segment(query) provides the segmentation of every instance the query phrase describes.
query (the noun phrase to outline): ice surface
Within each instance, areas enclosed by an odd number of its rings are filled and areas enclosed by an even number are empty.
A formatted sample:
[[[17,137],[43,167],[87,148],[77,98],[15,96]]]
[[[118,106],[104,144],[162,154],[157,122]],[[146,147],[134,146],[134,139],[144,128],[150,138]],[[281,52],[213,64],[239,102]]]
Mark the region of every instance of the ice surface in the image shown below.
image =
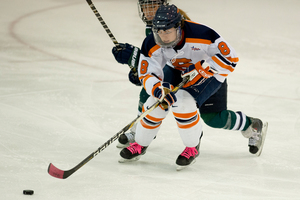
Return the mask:
[[[140,88],[133,85],[127,79],[128,67],[117,63],[111,54],[112,42],[85,1],[73,0],[2,0],[0,10],[0,160],[0,200],[30,199],[54,200],[110,199],[170,199],[175,200],[222,199],[238,200],[245,199],[300,199],[300,74],[299,70],[300,32],[300,1],[296,0],[250,0],[214,0],[210,1],[190,0],[173,0],[172,2],[185,11],[193,20],[207,25],[218,31],[237,51],[240,61],[235,72],[229,76],[229,87],[228,108],[235,111],[240,110],[250,116],[257,117],[269,122],[269,130],[261,157],[252,156],[248,151],[247,140],[238,132],[213,129],[205,126],[201,147],[201,153],[195,164],[180,172],[176,171],[175,159],[184,148],[178,134],[176,124],[171,114],[166,118],[158,135],[141,160],[135,163],[118,164],[119,152],[114,143],[66,180],[55,179],[46,172],[50,162],[60,169],[71,169],[135,118],[137,113],[137,105]],[[95,0],[94,3],[116,38],[120,42],[126,42],[140,46],[144,37],[144,23],[139,19],[135,0]],[[22,194],[23,189],[34,189],[34,195],[29,197]]]

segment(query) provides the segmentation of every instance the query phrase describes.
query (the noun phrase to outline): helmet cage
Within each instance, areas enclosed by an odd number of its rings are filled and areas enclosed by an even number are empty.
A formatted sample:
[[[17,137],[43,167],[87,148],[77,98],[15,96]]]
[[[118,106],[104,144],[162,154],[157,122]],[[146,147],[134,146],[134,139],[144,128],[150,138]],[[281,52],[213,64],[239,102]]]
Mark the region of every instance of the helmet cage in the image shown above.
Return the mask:
[[[167,4],[167,0],[139,0],[137,4],[138,4],[138,8],[140,19],[141,17],[142,21],[148,25],[152,25],[152,21],[154,17],[156,12],[155,7],[157,7],[158,9],[159,6]],[[148,8],[147,11],[144,11],[145,8]],[[145,13],[146,12],[148,13]]]

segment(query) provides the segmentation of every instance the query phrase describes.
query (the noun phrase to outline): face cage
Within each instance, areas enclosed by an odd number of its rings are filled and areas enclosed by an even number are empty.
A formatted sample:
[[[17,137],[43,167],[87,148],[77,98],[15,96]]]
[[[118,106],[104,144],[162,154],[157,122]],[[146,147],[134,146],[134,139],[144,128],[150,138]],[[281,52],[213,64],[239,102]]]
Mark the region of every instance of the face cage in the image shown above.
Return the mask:
[[[165,48],[173,48],[180,42],[182,33],[181,28],[179,25],[176,29],[176,39],[173,41],[169,43],[165,43],[163,42],[158,34],[158,30],[154,29],[153,27],[152,31],[153,30],[154,37],[156,44],[158,44],[160,47]]]
[[[140,1],[138,1],[137,6],[138,4],[138,9],[139,15],[142,20],[142,21],[148,25],[152,25],[152,21],[154,17],[156,12],[151,12],[150,16],[152,17],[152,20],[148,20],[146,17],[144,12],[143,11],[143,5],[147,6],[154,7],[154,3],[156,5],[158,4],[160,7],[163,3],[164,5],[164,1],[161,1],[149,0],[148,3],[140,3]]]

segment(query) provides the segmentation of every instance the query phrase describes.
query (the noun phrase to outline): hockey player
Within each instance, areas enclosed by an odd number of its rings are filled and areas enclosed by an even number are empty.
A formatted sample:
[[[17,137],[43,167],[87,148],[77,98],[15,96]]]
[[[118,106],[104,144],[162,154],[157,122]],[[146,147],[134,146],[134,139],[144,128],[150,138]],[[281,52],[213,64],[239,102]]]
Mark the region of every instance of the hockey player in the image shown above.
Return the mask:
[[[123,64],[127,64],[133,68],[129,73],[129,80],[134,84],[141,87],[141,83],[139,80],[137,73],[135,72],[137,68],[139,60],[140,50],[139,48],[134,46],[127,43],[126,44],[120,43],[121,49],[114,47],[112,50],[113,55],[118,62]],[[146,25],[145,31],[146,35],[152,34],[152,21],[155,15],[156,11],[160,5],[166,5],[168,0],[138,0],[138,9],[139,15],[142,20]],[[131,131],[124,134],[119,137],[117,147],[121,148],[129,146],[129,142],[134,142],[135,125],[131,130]],[[139,97],[138,110],[138,115],[142,114],[142,107],[144,103],[145,103],[149,96],[142,86]],[[170,71],[174,71],[174,69],[167,64],[163,70],[166,75]],[[180,10],[184,18],[190,20],[184,11]],[[172,83],[174,80],[165,80],[168,82]],[[179,76],[181,72],[177,72]]]
[[[128,160],[136,160],[145,153],[147,148],[157,134],[163,119],[165,118],[171,106],[175,118],[177,122],[179,133],[186,148],[177,158],[176,163],[181,166],[186,166],[192,163],[198,153],[197,147],[202,128],[199,120],[200,118],[195,102],[201,107],[204,102],[218,90],[231,72],[233,72],[238,61],[235,51],[219,34],[209,27],[190,21],[184,20],[178,9],[175,5],[163,5],[159,7],[153,20],[153,34],[148,35],[144,41],[142,47],[138,70],[139,74],[139,78],[147,92],[150,96],[142,108],[146,108],[157,100],[163,101],[167,103],[168,107],[159,107],[154,110],[137,124],[135,139],[136,143],[131,143],[129,147],[123,149],[120,153],[121,157]],[[257,119],[249,118],[248,126],[245,130],[246,122],[246,116],[240,113],[240,119],[245,123],[238,123],[236,129],[241,129],[244,135],[256,144],[252,146],[259,150],[264,138],[262,134],[263,123]],[[163,69],[168,61],[172,61],[172,66],[177,70],[181,71],[183,77],[187,76],[191,79],[185,86],[174,95],[171,90],[173,85],[164,81],[164,76]],[[167,74],[180,80],[182,79],[175,74]],[[252,149],[250,144],[250,153]]]
[[[217,92],[206,100],[199,109],[200,111],[201,117],[206,124],[211,127],[216,128],[221,128],[231,130],[240,130],[245,137],[249,139],[249,151],[254,154],[260,155],[262,148],[260,148],[262,140],[261,138],[256,136],[262,133],[263,124],[260,119],[252,118],[247,116],[241,112],[235,112],[227,109],[227,84],[225,79],[220,88]],[[152,18],[151,17],[158,7],[157,4],[161,5],[166,3],[166,1],[154,0],[139,0],[138,4],[139,6],[139,12],[142,19],[146,24],[146,33],[149,34],[151,33],[150,29],[152,26]],[[113,52],[117,61],[121,63],[130,65],[134,49],[139,49],[128,44],[123,44],[124,48],[121,50],[113,49]],[[130,132],[123,135],[118,139],[121,144],[127,145],[131,142],[134,142],[134,132]],[[139,112],[141,112],[141,107],[145,101],[148,97],[148,95],[143,88],[140,95]],[[173,85],[177,85],[180,81],[180,79],[174,79],[174,77],[166,76],[165,77],[164,81],[172,83]],[[164,67],[164,74],[168,74],[170,71],[178,76],[180,75],[180,71],[175,71],[168,67]],[[129,79],[134,83],[140,84],[133,72],[131,71],[129,74]],[[185,15],[184,13],[185,19],[190,19]]]

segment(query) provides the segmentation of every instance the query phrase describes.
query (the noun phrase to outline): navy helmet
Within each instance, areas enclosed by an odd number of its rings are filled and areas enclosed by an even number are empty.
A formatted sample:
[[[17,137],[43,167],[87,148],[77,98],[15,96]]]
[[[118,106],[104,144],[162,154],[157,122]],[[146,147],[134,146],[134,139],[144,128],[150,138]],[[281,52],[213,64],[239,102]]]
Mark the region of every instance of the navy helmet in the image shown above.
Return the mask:
[[[156,42],[159,46],[168,48],[168,46],[172,48],[176,46],[181,39],[182,32],[181,29],[181,22],[183,18],[178,8],[174,5],[163,5],[159,7],[153,20],[153,25],[152,29],[154,36]],[[175,28],[176,32],[176,39],[170,42],[166,43],[162,41],[159,35],[159,33],[161,30],[165,31],[172,28]]]

